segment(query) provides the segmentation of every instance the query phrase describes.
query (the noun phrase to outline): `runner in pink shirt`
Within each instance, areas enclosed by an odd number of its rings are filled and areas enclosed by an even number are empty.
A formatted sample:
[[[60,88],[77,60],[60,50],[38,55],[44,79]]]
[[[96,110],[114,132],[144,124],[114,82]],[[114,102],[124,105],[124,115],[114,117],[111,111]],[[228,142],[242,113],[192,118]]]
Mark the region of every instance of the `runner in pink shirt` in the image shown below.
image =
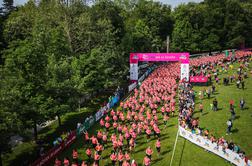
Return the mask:
[[[117,129],[118,125],[117,122],[115,122],[113,123],[114,133],[118,132],[117,131]]]
[[[160,139],[159,137],[156,143],[156,148],[158,153],[158,157],[160,155],[161,145]]]
[[[85,134],[85,141],[88,145],[90,143],[90,139],[87,131]]]
[[[118,132],[118,133],[122,133],[122,125],[120,123],[117,128]]]
[[[130,166],[130,163],[128,161],[124,160],[122,166]]]
[[[151,158],[153,151],[150,147],[150,145],[146,150],[146,154],[149,159],[151,159]]]
[[[110,127],[110,123],[106,122],[105,125],[106,131],[108,132]]]
[[[116,140],[114,140],[113,143],[113,147],[114,151],[116,151],[118,147],[118,144]]]
[[[125,159],[129,164],[130,160],[130,156],[126,150],[124,155]]]
[[[110,117],[107,115],[105,118],[106,122],[109,122],[110,121]]]
[[[98,142],[101,142],[102,141],[102,137],[103,135],[101,131],[99,131],[98,130],[97,135]]]
[[[103,119],[103,117],[100,121],[100,126],[103,127],[104,127],[105,123]]]
[[[88,156],[88,160],[89,164],[91,163],[91,159],[92,151],[90,148],[87,148],[86,151],[86,155]]]
[[[118,154],[118,156],[119,166],[123,166],[122,165],[124,159],[124,156],[121,150],[120,150]]]
[[[137,162],[133,159],[131,165],[132,166],[138,166]]]
[[[144,166],[150,166],[151,160],[151,159],[146,156],[145,155],[143,162]]]
[[[111,155],[110,154],[110,158],[112,162],[112,166],[115,166],[116,165],[117,157],[117,156],[114,151],[113,151]]]
[[[166,128],[168,119],[169,119],[169,116],[168,115],[164,115],[163,122],[164,120],[164,125],[165,127],[163,128]]]
[[[151,132],[151,131],[148,127],[146,130],[147,137],[147,141],[148,143],[150,138]]]
[[[103,133],[102,140],[103,145],[105,146],[107,143],[107,134],[105,133]]]

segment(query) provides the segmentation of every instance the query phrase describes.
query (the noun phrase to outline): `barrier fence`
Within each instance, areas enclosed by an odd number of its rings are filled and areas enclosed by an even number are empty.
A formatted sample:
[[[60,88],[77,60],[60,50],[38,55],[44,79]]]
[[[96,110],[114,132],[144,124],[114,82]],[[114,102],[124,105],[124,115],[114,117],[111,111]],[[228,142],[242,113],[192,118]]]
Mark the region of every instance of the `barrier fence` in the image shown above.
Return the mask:
[[[76,137],[76,131],[72,131],[65,140],[62,141],[58,146],[54,147],[48,151],[45,155],[42,156],[33,163],[32,162],[31,166],[42,166],[47,164],[54,158],[59,154],[65,149],[69,147],[76,139],[77,135]]]
[[[215,154],[236,165],[239,166],[252,166],[252,164],[250,160],[247,161],[247,164],[244,157],[242,157],[237,153],[227,148],[223,148],[223,147],[214,142],[213,143],[208,139],[200,135],[196,134],[193,133],[180,126],[179,127],[179,132],[180,136],[181,136],[193,143]]]

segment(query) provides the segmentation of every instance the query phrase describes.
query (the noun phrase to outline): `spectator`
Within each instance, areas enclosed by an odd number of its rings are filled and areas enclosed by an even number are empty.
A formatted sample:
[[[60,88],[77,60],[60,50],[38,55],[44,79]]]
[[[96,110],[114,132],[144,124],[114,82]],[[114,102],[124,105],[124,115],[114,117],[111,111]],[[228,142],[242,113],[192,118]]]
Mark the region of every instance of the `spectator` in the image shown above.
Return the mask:
[[[214,84],[212,86],[212,94],[215,92],[216,88]]]
[[[227,131],[226,135],[231,134],[232,124],[232,122],[230,118],[227,122]]]
[[[232,122],[235,118],[236,112],[235,114],[234,107],[231,107],[230,109],[231,117]]]
[[[237,80],[236,84],[237,88],[240,88],[240,80]]]
[[[216,111],[217,111],[218,107],[218,102],[216,98],[213,100],[213,110]]]
[[[244,109],[245,101],[242,97],[240,101],[240,107],[242,111]]]
[[[230,106],[230,109],[234,107],[234,100],[232,98],[229,102]]]
[[[201,113],[202,115],[203,113],[203,104],[201,102],[199,105],[199,110]]]
[[[207,90],[206,94],[207,93],[208,100],[209,98],[210,100],[211,91],[210,86]]]

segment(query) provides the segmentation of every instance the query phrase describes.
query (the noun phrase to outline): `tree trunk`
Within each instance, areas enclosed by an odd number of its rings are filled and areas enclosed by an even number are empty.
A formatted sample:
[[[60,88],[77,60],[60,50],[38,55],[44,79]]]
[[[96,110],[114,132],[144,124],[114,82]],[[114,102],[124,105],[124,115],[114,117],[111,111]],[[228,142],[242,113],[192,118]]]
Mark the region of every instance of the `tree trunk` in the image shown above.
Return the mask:
[[[3,166],[2,161],[2,152],[0,148],[0,166]]]
[[[38,132],[37,134],[37,130],[36,119],[34,122],[34,139],[37,140]]]
[[[61,119],[59,114],[57,115],[56,115],[58,119],[58,123],[60,127],[61,125]]]

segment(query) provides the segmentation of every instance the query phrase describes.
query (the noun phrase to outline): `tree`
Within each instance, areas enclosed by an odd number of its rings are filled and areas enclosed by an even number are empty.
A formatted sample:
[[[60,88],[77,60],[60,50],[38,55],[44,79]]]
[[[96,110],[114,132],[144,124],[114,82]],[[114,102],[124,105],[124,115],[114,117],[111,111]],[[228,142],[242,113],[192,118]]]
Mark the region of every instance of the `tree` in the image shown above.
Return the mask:
[[[13,104],[13,112],[14,110],[22,121],[24,126],[28,128],[33,127],[34,129],[34,138],[37,139],[37,123],[43,120],[43,116],[46,106],[47,99],[44,93],[44,85],[47,79],[46,74],[47,57],[45,54],[45,44],[46,40],[45,31],[43,28],[34,33],[34,38],[32,41],[26,40],[15,42],[15,44],[12,44],[6,52],[5,57],[6,58],[5,63],[4,69],[7,74],[6,79],[6,84],[9,85],[8,90],[14,97],[15,102]]]

